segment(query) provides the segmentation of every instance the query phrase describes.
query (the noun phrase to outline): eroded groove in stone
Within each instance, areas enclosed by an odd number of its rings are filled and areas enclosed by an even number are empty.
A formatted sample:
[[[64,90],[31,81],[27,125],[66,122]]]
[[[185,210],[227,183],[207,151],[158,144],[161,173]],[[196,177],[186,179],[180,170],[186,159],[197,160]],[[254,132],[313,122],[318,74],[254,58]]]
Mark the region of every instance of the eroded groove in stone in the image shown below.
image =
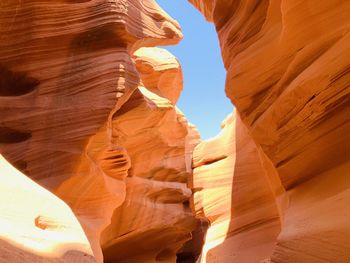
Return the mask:
[[[228,0],[224,1],[190,0],[216,27],[225,66],[227,70],[226,93],[236,107],[237,112],[248,129],[249,137],[255,141],[258,158],[255,163],[260,165],[260,177],[267,178],[266,182],[244,198],[234,199],[254,184],[258,186],[258,181],[244,183],[244,179],[253,175],[253,165],[248,161],[252,154],[237,148],[244,136],[238,134],[237,129],[230,132],[236,147],[236,159],[233,165],[218,161],[210,164],[211,170],[195,166],[193,182],[195,212],[213,221],[203,251],[202,262],[233,262],[270,262],[279,263],[331,261],[346,262],[350,259],[350,245],[345,242],[350,233],[349,212],[349,203],[345,201],[350,198],[349,160],[350,144],[349,106],[350,22],[348,15],[350,8],[350,2],[333,0],[321,3],[317,0],[271,1]],[[263,215],[262,210],[258,213],[253,204],[266,202],[265,198],[252,198],[266,186],[270,187],[277,211],[277,217],[266,214],[266,219],[278,218],[274,234],[270,236],[273,227],[258,222],[271,222],[266,220],[251,222],[248,215],[240,221],[239,217],[246,213]],[[205,146],[214,144],[210,141],[200,144],[195,150],[194,163],[200,164],[202,159],[215,159]],[[217,189],[229,188],[230,178],[232,183],[232,199],[216,198],[220,193]],[[222,241],[217,232],[226,227],[229,236]],[[246,168],[245,176],[238,180],[241,164]],[[222,181],[204,175],[211,172],[219,175]],[[231,211],[220,210],[224,205],[230,203]],[[243,244],[235,254],[236,244]],[[229,133],[225,126],[222,135]],[[237,227],[239,232],[230,232]],[[220,241],[220,245],[214,245],[215,241]],[[281,226],[280,234],[276,229]],[[227,224],[223,224],[223,216]]]
[[[26,170],[28,166],[28,163],[27,162],[23,160],[20,160],[15,162],[14,161],[13,166],[16,167],[20,172],[21,170],[21,172],[26,174],[26,171],[28,170]]]
[[[199,248],[195,251],[186,243],[191,243],[191,234],[196,230],[198,223],[188,206],[191,191],[186,187],[191,174],[191,154],[199,139],[199,135],[195,128],[189,124],[184,116],[175,106],[182,89],[182,72],[178,61],[165,50],[158,48],[141,48],[134,53],[133,57],[142,79],[142,83],[129,99],[113,116],[113,134],[121,145],[128,153],[132,167],[126,180],[126,196],[125,201],[114,213],[110,224],[102,233],[102,246],[106,262],[147,262],[159,261],[176,262],[177,253],[188,253],[195,257],[199,255]],[[134,249],[140,252],[133,256]],[[148,71],[142,66],[147,65]],[[143,240],[140,244],[137,240]]]
[[[27,140],[31,138],[32,134],[29,132],[25,132],[16,130],[6,127],[0,127],[0,143],[5,144],[9,144],[22,142]]]
[[[23,159],[23,163],[16,163],[30,178],[46,187],[67,203],[76,214],[85,231],[97,262],[103,262],[100,238],[101,232],[110,222],[114,210],[123,204],[126,198],[127,180],[130,167],[130,159],[129,154],[119,141],[119,134],[114,134],[115,125],[112,121],[114,113],[130,100],[132,94],[138,87],[140,79],[132,58],[133,52],[140,47],[175,44],[181,40],[182,34],[178,23],[164,12],[153,0],[142,1],[138,0],[97,0],[89,1],[49,0],[35,1],[2,1],[0,11],[0,60],[2,65],[0,77],[1,122],[12,127],[18,127],[19,131],[1,130],[1,151],[13,164]],[[187,240],[192,228],[179,222],[183,215],[194,220],[188,208],[184,211],[181,201],[179,207],[178,227],[185,230],[179,234],[175,229],[171,235],[179,238],[178,247]],[[189,189],[184,185],[188,175],[169,174],[170,179],[179,181],[187,197]],[[9,261],[26,262],[26,259],[10,254]],[[62,237],[67,244],[67,250],[74,249],[68,235]],[[84,250],[78,250],[76,262],[84,261]],[[19,143],[31,138],[27,131],[35,131],[35,139],[27,143]],[[42,257],[47,261],[51,261],[51,255],[49,252]],[[32,96],[23,96],[17,100],[8,97],[28,94]],[[34,258],[42,252],[37,249],[33,249]],[[11,227],[16,230],[16,220],[12,220]],[[36,217],[42,214],[38,213],[31,220],[31,225]],[[175,116],[170,122],[178,122]],[[56,260],[65,261],[63,256]],[[156,242],[149,247],[157,247]],[[131,251],[125,258],[135,252]]]
[[[39,80],[36,79],[28,76],[29,75],[24,72],[16,72],[11,70],[5,66],[0,64],[0,96],[19,96],[24,95],[33,91],[40,84]]]
[[[68,257],[67,262],[93,261],[91,248],[97,262],[143,262],[196,260],[201,252],[200,262],[264,262],[285,263],[325,261],[330,262],[349,262],[349,164],[349,42],[349,2],[332,0],[259,1],[243,0],[191,0],[217,28],[227,73],[226,92],[238,109],[224,121],[222,133],[211,140],[200,142],[198,133],[175,106],[182,88],[183,78],[180,64],[171,54],[154,46],[178,43],[182,36],[179,24],[161,10],[153,0],[75,0],[40,1],[5,1],[0,7],[0,77],[1,123],[0,134],[1,152],[16,166],[36,181],[44,185],[68,204],[79,218],[90,244],[68,208],[49,193],[16,196],[26,191],[24,187],[15,188],[7,178],[0,187],[4,187],[5,206],[19,199],[12,208],[0,214],[1,227],[9,225],[11,229],[36,229],[25,236],[47,244],[51,241],[36,235],[40,231],[64,231],[62,242],[53,242],[54,246],[64,244],[63,252],[76,250],[74,259]],[[32,254],[28,255],[22,251],[6,245],[0,247],[0,254],[15,262],[27,262],[28,257],[45,261],[66,261],[65,255],[44,255],[36,248],[31,248]],[[0,159],[6,169],[0,172],[13,176],[20,175]],[[12,238],[22,246],[23,237],[11,234]],[[22,186],[26,179],[22,175],[14,185]],[[70,236],[79,237],[72,247]],[[24,206],[26,197],[33,206]],[[28,188],[41,193],[38,187]],[[31,136],[30,131],[35,131],[35,140]],[[50,208],[60,207],[57,213]]]

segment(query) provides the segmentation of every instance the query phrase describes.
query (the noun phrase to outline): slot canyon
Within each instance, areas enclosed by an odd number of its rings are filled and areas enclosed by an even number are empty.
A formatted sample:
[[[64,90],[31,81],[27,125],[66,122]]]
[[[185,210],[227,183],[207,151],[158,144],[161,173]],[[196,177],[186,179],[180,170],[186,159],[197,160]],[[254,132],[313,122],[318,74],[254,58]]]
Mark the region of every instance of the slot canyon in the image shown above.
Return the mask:
[[[180,61],[162,46],[176,45],[183,39],[182,26],[153,0],[0,0],[0,262],[145,263],[327,263],[350,263],[350,0],[189,0],[188,6],[192,5],[215,27],[227,76],[224,90],[235,108],[222,122],[220,134],[210,139],[202,140],[199,132],[176,105],[183,88],[184,78]]]

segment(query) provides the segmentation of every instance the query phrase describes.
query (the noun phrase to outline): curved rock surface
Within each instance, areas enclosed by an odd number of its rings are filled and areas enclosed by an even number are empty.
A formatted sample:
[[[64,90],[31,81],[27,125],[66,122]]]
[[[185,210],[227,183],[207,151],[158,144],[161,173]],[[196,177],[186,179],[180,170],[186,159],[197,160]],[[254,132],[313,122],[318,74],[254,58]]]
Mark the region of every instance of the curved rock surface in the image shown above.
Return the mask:
[[[171,101],[171,103],[175,105],[181,93],[183,85],[183,78],[181,66],[178,61],[171,53],[164,49],[156,48],[140,48],[133,54],[133,58],[137,69],[140,74],[142,81],[147,88],[149,90],[154,93]]]
[[[227,74],[226,93],[238,109],[224,121],[222,131],[217,137],[199,144],[198,132],[175,106],[182,89],[183,79],[181,67],[175,57],[164,50],[152,46],[176,44],[182,37],[180,26],[161,9],[154,0],[83,0],[77,1],[60,0],[2,1],[0,7],[0,152],[17,170],[1,157],[0,261],[97,262],[111,262],[195,262],[201,250],[200,262],[270,262],[279,263],[350,262],[349,234],[350,164],[349,87],[350,73],[350,5],[349,1],[283,0],[190,0],[217,29]],[[45,190],[27,178],[24,174],[50,191]],[[85,236],[73,212],[85,231]]]
[[[149,82],[149,75],[140,74],[143,82],[130,98],[113,116],[113,133],[118,144],[127,150],[131,163],[131,167],[126,180],[127,192],[125,202],[113,213],[112,222],[104,231],[102,237],[102,245],[106,262],[175,262],[177,253],[192,236],[191,234],[197,224],[188,205],[191,192],[187,185],[187,180],[192,175],[191,162],[191,154],[194,147],[199,141],[199,135],[195,128],[188,123],[183,115],[172,103],[168,98],[160,96],[152,92],[155,86],[159,92],[168,89],[179,95],[183,85],[174,80],[173,69],[179,70],[179,65],[173,57],[168,61],[169,54],[164,50],[157,48],[144,48],[135,52],[136,64],[147,65],[151,67],[150,71],[155,72],[159,69],[159,64],[163,63],[162,76]],[[154,58],[158,51],[161,56]],[[178,97],[172,97],[175,101]],[[162,60],[164,54],[166,59]],[[168,83],[173,83],[170,87]]]
[[[139,83],[139,75],[131,58],[133,51],[143,46],[164,45],[177,43],[182,37],[178,23],[161,10],[155,1],[124,0],[110,1],[103,0],[81,1],[54,1],[6,1],[1,3],[0,14],[0,151],[7,159],[28,176],[67,202],[79,219],[91,243],[97,261],[102,262],[102,254],[99,243],[100,233],[108,224],[115,208],[125,200],[126,192],[125,178],[130,167],[129,157],[124,149],[116,143],[113,133],[113,115],[129,98]]]
[[[48,191],[38,185],[23,174],[11,165],[0,154],[0,212],[0,262],[80,262],[95,262],[89,242],[86,237],[82,228],[70,208],[61,200]]]
[[[194,173],[191,185],[194,191],[192,202],[193,209],[198,217],[207,218],[210,222],[201,258],[201,262],[247,262],[259,262],[269,257],[275,245],[275,241],[280,229],[280,223],[278,209],[263,166],[261,162],[258,149],[238,115],[234,112],[223,122],[221,134],[209,140],[201,142],[195,149],[193,156],[193,163]]]
[[[321,3],[314,0],[301,1],[279,0],[273,1],[227,0],[190,0],[216,27],[227,72],[226,93],[236,107],[251,136],[259,148],[261,161],[264,166],[279,208],[281,221],[281,230],[271,256],[271,262],[346,262],[350,260],[349,246],[346,240],[350,233],[350,224],[347,219],[349,215],[349,176],[350,132],[349,120],[350,104],[349,100],[350,64],[349,55],[350,35],[349,2],[333,0]],[[238,258],[239,262],[249,262],[242,259]]]

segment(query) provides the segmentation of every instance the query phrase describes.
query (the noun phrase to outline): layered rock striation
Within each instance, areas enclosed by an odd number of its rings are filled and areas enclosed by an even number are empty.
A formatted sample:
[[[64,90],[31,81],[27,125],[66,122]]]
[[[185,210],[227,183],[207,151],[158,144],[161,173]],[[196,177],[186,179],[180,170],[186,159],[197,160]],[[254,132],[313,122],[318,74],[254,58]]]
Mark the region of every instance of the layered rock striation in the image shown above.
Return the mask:
[[[1,1],[0,7],[0,154],[1,177],[0,232],[0,262],[28,262],[33,261],[64,262],[195,262],[200,254],[198,262],[272,262],[276,263],[313,262],[350,262],[349,231],[350,166],[349,87],[350,4],[346,1],[284,0],[190,0],[216,28],[227,73],[226,92],[237,109],[223,122],[221,133],[211,140],[200,142],[198,133],[176,106],[183,84],[182,69],[176,58],[168,52],[153,46],[176,44],[182,39],[181,27],[159,7],[154,0],[94,0],[88,1],[34,1]]]
[[[103,229],[109,225],[115,209],[122,204],[130,194],[131,185],[126,182],[132,159],[141,158],[128,153],[125,147],[126,142],[120,142],[121,135],[117,134],[119,122],[115,120],[124,104],[138,103],[140,78],[132,57],[134,51],[144,46],[175,44],[183,37],[178,23],[167,15],[153,0],[145,1],[127,1],[123,0],[111,1],[100,0],[86,1],[60,1],[6,1],[1,3],[0,14],[0,152],[15,166],[32,179],[59,197],[69,205],[79,220],[91,244],[96,260],[102,262],[100,235]],[[161,127],[164,137],[173,120],[178,126],[177,131],[182,133],[161,140],[164,149],[160,154],[173,150],[164,160],[153,160],[152,164],[155,170],[162,166],[156,162],[170,163],[173,154],[176,163],[173,168],[170,164],[163,176],[165,181],[176,180],[153,190],[150,199],[161,204],[168,203],[161,196],[169,196],[167,190],[179,193],[174,200],[170,200],[179,210],[180,218],[184,217],[186,233],[177,242],[176,248],[180,248],[183,242],[190,238],[193,223],[188,208],[184,208],[182,203],[191,193],[186,187],[186,177],[191,171],[188,165],[190,152],[186,152],[191,143],[186,139],[187,125],[181,114],[177,112],[171,104],[165,106],[159,107],[161,113],[149,118],[154,119],[154,123],[161,122],[160,118],[168,118],[170,123]],[[181,72],[179,76],[179,87],[169,100],[178,96],[181,89]],[[171,79],[168,84],[160,85],[171,93]],[[167,142],[171,144],[169,151],[166,146]],[[165,111],[174,111],[164,116]],[[182,152],[187,156],[179,156]]]
[[[208,219],[210,226],[206,234],[206,238],[201,257],[201,262],[259,262],[269,257],[275,245],[275,241],[280,229],[280,218],[274,195],[271,190],[266,172],[260,159],[259,150],[249,134],[247,129],[235,111],[222,123],[222,130],[220,134],[209,140],[201,142],[195,149],[193,156],[193,165],[194,171],[191,186],[193,190],[192,205],[197,217]]]
[[[322,2],[310,0],[306,1],[222,1],[190,0],[208,19],[214,23],[219,37],[224,63],[227,70],[226,93],[236,107],[241,119],[259,151],[261,165],[267,176],[266,185],[270,185],[277,204],[281,223],[281,231],[276,239],[276,244],[269,257],[272,262],[348,262],[350,258],[348,242],[346,240],[349,233],[348,213],[349,185],[349,122],[349,69],[350,21],[348,16],[350,5],[347,1],[332,1]],[[195,204],[210,202],[212,197],[208,195],[195,198]],[[194,180],[201,184],[210,179],[202,178],[195,171]],[[241,256],[234,255],[239,262],[256,262]],[[236,200],[232,206],[244,205],[245,200]],[[216,245],[216,250],[224,249],[225,243]],[[224,262],[232,262],[231,259],[222,258],[215,253]],[[228,254],[235,246],[230,246],[225,249]],[[255,253],[259,249],[251,247],[250,253]],[[243,236],[236,244],[245,243]],[[207,191],[216,187],[210,184]],[[232,135],[237,140],[236,136],[242,136],[237,133]],[[250,187],[244,183],[241,187]]]
[[[176,254],[182,253],[184,244],[192,238],[192,234],[198,223],[188,206],[191,192],[187,185],[188,178],[192,175],[191,162],[191,154],[195,145],[199,142],[199,135],[195,128],[187,122],[183,115],[173,103],[179,98],[173,94],[180,94],[183,85],[176,81],[182,79],[182,72],[178,63],[174,57],[166,51],[158,48],[143,48],[135,52],[134,56],[142,81],[140,85],[130,98],[113,116],[113,133],[117,143],[126,150],[130,158],[131,168],[126,179],[126,197],[124,203],[114,211],[110,224],[103,232],[101,242],[106,262],[176,262]],[[196,257],[194,253],[189,253],[189,257]]]

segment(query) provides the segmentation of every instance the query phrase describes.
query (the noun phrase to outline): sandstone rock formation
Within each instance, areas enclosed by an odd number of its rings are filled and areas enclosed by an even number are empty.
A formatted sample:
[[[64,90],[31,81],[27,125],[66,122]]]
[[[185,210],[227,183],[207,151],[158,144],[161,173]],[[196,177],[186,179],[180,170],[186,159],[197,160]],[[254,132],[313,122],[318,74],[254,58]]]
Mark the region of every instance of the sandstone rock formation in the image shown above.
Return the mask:
[[[349,224],[350,172],[349,154],[350,150],[349,104],[350,62],[350,5],[349,1],[283,0],[190,0],[217,29],[227,74],[226,93],[237,108],[224,122],[222,132],[215,138],[199,143],[198,132],[175,106],[184,84],[181,67],[176,58],[166,51],[152,46],[176,44],[182,37],[180,25],[161,10],[154,0],[42,0],[0,1],[0,152],[6,159],[0,156],[0,262],[29,262],[33,261],[60,262],[194,262],[201,251],[200,262],[248,263],[257,262],[294,263],[334,262],[345,263],[350,262]]]
[[[181,66],[176,58],[170,53],[167,50],[158,48],[141,48],[134,53],[133,58],[137,69],[140,75],[141,75],[142,81],[147,88],[149,90],[154,93],[171,101],[171,103],[175,105],[179,97],[182,90],[183,84],[183,78]]]
[[[99,0],[87,1],[67,1],[56,0],[52,1],[1,1],[0,17],[0,151],[7,159],[28,176],[67,202],[77,216],[85,231],[92,246],[97,261],[102,262],[102,255],[99,242],[101,232],[108,224],[115,208],[125,200],[126,186],[124,180],[130,167],[129,157],[125,150],[117,144],[113,134],[113,115],[129,98],[138,87],[139,77],[130,55],[139,47],[177,43],[182,37],[178,24],[160,9],[154,1]]]
[[[189,127],[183,116],[169,101],[154,94],[140,87],[115,116],[114,127],[120,143],[127,151],[131,160],[132,167],[126,180],[127,192],[125,203],[114,212],[111,225],[103,232],[102,245],[105,252],[105,257],[108,262],[150,262],[155,259],[174,259],[177,252],[187,240],[191,238],[191,233],[195,226],[195,221],[187,204],[192,192],[187,188],[186,183],[191,171],[191,167],[187,166],[186,157],[186,141]],[[131,255],[135,255],[135,259],[131,259]]]
[[[207,218],[211,223],[207,233],[205,243],[201,257],[202,262],[259,262],[270,256],[275,244],[276,238],[280,230],[280,222],[277,206],[262,164],[261,165],[258,149],[238,115],[234,111],[223,123],[223,130],[219,135],[212,139],[200,143],[196,148],[193,155],[193,163],[194,173],[191,185],[194,191],[193,200],[193,207],[197,216]]]
[[[4,263],[13,262],[95,262],[90,245],[78,221],[69,207],[51,193],[38,185],[12,166],[0,155],[0,193],[1,198],[0,207],[0,262]]]
[[[123,204],[114,211],[111,224],[103,231],[101,242],[106,262],[176,262],[176,255],[186,242],[191,239],[191,233],[195,228],[197,224],[188,205],[191,192],[187,187],[187,180],[192,175],[191,162],[191,154],[199,139],[199,135],[193,126],[189,125],[183,115],[170,100],[176,101],[183,85],[175,81],[177,76],[172,73],[182,74],[178,63],[173,57],[168,61],[169,54],[164,50],[157,48],[143,48],[135,52],[135,60],[138,68],[146,65],[150,68],[146,73],[141,71],[141,78],[143,82],[130,98],[113,116],[113,135],[116,139],[116,143],[126,149],[131,161],[131,168],[126,179],[126,198]],[[159,71],[150,78],[148,73]],[[165,96],[159,96],[164,90]],[[158,69],[162,64],[162,70]],[[178,94],[175,98],[174,94]]]
[[[221,46],[224,63],[227,70],[226,93],[236,107],[259,151],[261,162],[267,175],[272,192],[275,196],[281,220],[281,230],[271,255],[271,262],[350,262],[350,243],[346,241],[350,233],[350,224],[347,219],[349,215],[349,176],[350,130],[349,121],[350,63],[349,56],[350,2],[334,0],[323,2],[313,0],[301,1],[275,0],[277,1],[190,0],[206,17],[215,24]],[[235,258],[240,262],[253,262],[242,257]],[[224,245],[217,245],[217,249],[224,249]],[[250,253],[256,253],[257,249],[251,248]],[[211,197],[207,196],[204,201],[208,203]],[[231,206],[239,206],[242,200]],[[237,244],[247,241],[240,239]],[[235,248],[231,246],[226,252]]]

